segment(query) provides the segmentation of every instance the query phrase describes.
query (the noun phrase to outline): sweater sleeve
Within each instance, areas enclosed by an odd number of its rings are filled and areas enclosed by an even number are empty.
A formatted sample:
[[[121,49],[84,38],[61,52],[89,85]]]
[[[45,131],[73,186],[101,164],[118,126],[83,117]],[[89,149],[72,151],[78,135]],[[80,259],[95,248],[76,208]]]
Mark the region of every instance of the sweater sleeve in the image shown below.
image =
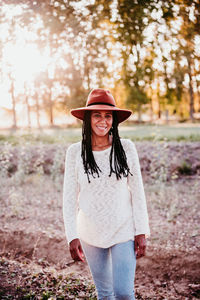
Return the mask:
[[[148,216],[146,200],[143,183],[142,177],[141,173],[139,160],[136,148],[133,142],[129,140],[128,154],[129,160],[129,164],[130,172],[131,172],[133,176],[129,175],[128,178],[128,182],[131,193],[132,199],[133,214],[135,227],[135,235],[144,234],[148,236],[150,235],[149,220]]]
[[[78,195],[78,185],[75,166],[77,152],[75,148],[75,144],[73,144],[67,149],[65,163],[64,183],[63,186],[63,214],[65,230],[68,243],[69,244],[73,239],[78,238],[76,222],[77,211],[78,207],[78,199],[77,201]]]

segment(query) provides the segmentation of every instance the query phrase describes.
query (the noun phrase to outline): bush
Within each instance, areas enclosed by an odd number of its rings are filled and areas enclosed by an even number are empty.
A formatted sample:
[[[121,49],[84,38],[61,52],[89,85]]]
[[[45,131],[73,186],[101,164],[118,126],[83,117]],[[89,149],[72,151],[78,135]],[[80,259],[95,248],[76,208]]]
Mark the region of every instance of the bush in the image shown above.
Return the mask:
[[[191,175],[193,174],[193,170],[191,164],[190,164],[185,161],[184,161],[181,166],[178,167],[178,170],[179,174],[184,175]]]

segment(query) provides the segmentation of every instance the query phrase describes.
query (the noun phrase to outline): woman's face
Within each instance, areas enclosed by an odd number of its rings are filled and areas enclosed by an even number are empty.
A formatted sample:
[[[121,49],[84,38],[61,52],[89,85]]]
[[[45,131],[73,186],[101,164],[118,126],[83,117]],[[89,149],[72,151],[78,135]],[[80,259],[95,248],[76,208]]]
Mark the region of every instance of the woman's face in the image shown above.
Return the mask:
[[[101,137],[105,136],[109,134],[109,130],[111,129],[113,120],[112,111],[92,111],[91,114],[91,124],[92,134],[97,136]]]

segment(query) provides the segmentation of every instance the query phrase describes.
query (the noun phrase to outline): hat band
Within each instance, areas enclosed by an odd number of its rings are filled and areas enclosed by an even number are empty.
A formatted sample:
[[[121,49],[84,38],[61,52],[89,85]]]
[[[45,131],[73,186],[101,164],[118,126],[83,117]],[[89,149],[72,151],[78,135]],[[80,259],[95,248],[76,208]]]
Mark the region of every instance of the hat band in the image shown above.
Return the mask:
[[[115,105],[108,103],[100,102],[96,102],[94,103],[88,104],[87,107],[93,105],[106,105],[115,107]]]

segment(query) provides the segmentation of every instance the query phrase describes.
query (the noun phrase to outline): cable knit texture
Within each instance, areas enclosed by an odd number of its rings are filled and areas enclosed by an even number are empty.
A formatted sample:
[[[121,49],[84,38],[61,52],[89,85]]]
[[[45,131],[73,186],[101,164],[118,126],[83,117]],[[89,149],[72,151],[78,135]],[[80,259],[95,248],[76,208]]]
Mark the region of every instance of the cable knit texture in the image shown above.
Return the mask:
[[[110,169],[109,156],[111,147],[101,151],[93,151],[94,158],[101,170],[100,176],[94,178],[90,176],[90,184],[84,171],[81,155],[81,142],[73,144],[67,149],[65,165],[65,170],[63,196],[63,213],[66,235],[69,244],[74,238],[79,238],[91,245],[98,247],[106,248],[118,243],[125,242],[129,240],[134,240],[134,236],[140,234],[145,234],[149,235],[149,227],[147,209],[145,196],[137,151],[133,142],[127,139],[121,139],[121,141],[127,157],[128,165],[133,176],[123,177],[118,181],[114,173],[109,178]]]

